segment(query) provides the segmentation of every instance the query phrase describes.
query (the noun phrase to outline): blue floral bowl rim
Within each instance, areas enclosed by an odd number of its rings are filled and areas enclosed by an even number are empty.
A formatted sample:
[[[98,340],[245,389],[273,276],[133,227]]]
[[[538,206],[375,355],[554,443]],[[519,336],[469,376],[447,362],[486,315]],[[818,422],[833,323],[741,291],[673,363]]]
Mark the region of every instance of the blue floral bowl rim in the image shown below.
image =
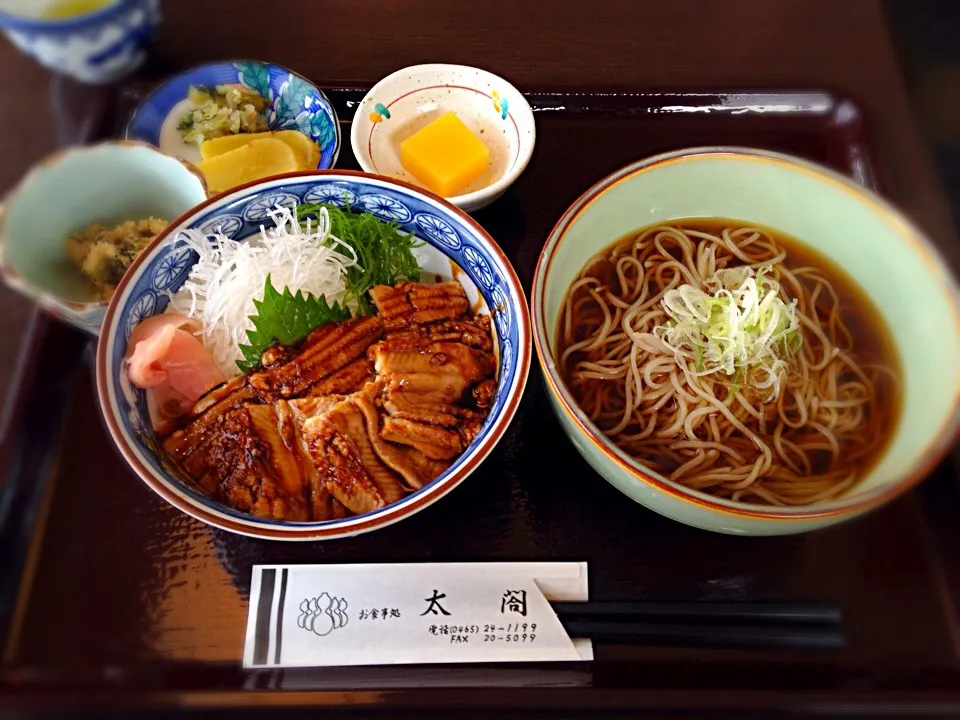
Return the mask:
[[[317,83],[301,74],[283,65],[249,57],[220,60],[192,66],[173,75],[156,84],[139,102],[127,121],[124,131],[124,137],[130,140],[130,134],[135,121],[141,111],[162,88],[192,73],[216,66],[231,65],[236,63],[249,62],[257,63],[268,68],[275,68],[288,73],[297,77],[313,88],[327,105],[333,118],[333,122],[335,133],[335,144],[329,167],[316,169],[321,170],[333,169],[337,162],[342,145],[342,136],[339,117],[335,107],[327,95]],[[237,189],[249,187],[249,183],[226,192],[232,192]],[[279,175],[270,177],[271,181],[284,175]]]
[[[49,18],[22,16],[0,9],[0,27],[16,30],[39,31],[45,30],[60,31],[65,31],[81,29],[89,25],[96,24],[108,18],[117,12],[135,5],[143,0],[113,0],[109,4],[96,10],[73,17],[59,18]]]
[[[356,170],[323,169],[291,172],[249,182],[204,200],[178,217],[138,255],[119,283],[108,305],[97,346],[95,371],[98,397],[102,415],[116,446],[131,468],[155,492],[175,508],[209,525],[243,535],[264,539],[290,541],[314,541],[354,536],[391,525],[413,515],[442,498],[467,478],[490,453],[506,432],[516,413],[525,390],[532,361],[532,324],[526,295],[510,260],[485,229],[467,213],[438,195],[403,181]],[[170,231],[227,196],[255,189],[262,184],[265,191],[280,181],[301,179],[309,177],[369,181],[394,186],[439,204],[442,209],[457,216],[485,241],[491,253],[502,262],[510,286],[516,291],[511,295],[520,312],[516,313],[519,339],[517,351],[514,386],[503,390],[508,397],[482,442],[466,460],[459,459],[446,477],[425,486],[406,501],[395,502],[396,510],[368,517],[360,516],[319,524],[267,521],[251,515],[247,521],[231,519],[204,502],[194,500],[167,487],[168,478],[161,479],[142,463],[128,443],[118,421],[107,370],[117,333],[111,331],[121,298],[125,298],[127,286],[137,279],[144,264],[156,248],[167,240]]]

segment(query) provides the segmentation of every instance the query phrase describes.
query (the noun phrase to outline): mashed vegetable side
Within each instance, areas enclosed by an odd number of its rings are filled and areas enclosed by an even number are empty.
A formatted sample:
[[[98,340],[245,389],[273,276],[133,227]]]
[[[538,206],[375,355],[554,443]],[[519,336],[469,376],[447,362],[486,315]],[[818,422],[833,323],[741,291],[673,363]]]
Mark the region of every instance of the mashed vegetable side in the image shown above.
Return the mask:
[[[81,232],[71,235],[66,242],[66,253],[69,260],[78,267],[98,300],[109,300],[121,278],[138,254],[168,225],[167,221],[152,217],[139,220],[130,220],[113,227],[106,227],[98,223],[94,223]]]
[[[264,111],[269,105],[268,101],[254,91],[238,84],[226,84],[209,88],[198,86],[191,86],[187,97],[197,106],[181,118],[178,127],[184,142],[199,145],[205,140],[234,134],[262,132],[268,129]]]

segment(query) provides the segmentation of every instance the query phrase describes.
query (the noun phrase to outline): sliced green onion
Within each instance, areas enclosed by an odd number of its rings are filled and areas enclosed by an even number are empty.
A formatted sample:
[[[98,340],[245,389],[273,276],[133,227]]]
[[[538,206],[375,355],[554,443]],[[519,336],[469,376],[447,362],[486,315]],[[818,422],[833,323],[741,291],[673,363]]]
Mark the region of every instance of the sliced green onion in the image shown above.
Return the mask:
[[[768,401],[779,397],[781,381],[788,366],[783,356],[797,353],[802,345],[795,300],[787,304],[781,296],[779,283],[769,277],[771,267],[762,267],[756,272],[747,266],[718,271],[704,283],[704,290],[688,283],[666,292],[661,304],[669,319],[653,332],[679,357],[692,355],[697,374],[703,376],[720,373],[737,378],[737,383],[768,391]]]

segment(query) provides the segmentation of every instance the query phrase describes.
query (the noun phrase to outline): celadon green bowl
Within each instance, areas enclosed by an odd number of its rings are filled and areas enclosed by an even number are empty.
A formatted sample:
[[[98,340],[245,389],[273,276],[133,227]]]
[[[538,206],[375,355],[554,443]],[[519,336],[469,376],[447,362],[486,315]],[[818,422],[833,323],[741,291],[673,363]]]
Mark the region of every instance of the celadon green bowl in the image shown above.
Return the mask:
[[[98,144],[62,150],[40,161],[5,198],[0,213],[0,275],[8,285],[35,301],[50,314],[94,335],[98,335],[108,303],[95,297],[78,270],[67,258],[65,248],[67,236],[96,222],[108,225],[152,216],[171,221],[208,197],[201,171],[192,165],[145,143],[130,141],[106,141]]]
[[[880,197],[831,170],[790,156],[743,148],[695,148],[652,157],[627,166],[594,185],[569,208],[549,235],[534,276],[532,303],[534,338],[554,409],[568,437],[595,470],[627,496],[658,513],[690,525],[717,532],[752,535],[792,534],[829,526],[875,509],[917,484],[947,453],[960,426],[960,295],[956,281],[923,233]],[[772,507],[725,500],[675,484],[628,456],[602,435],[579,408],[560,377],[555,361],[557,320],[568,288],[589,259],[621,237],[642,227],[694,218],[722,218],[758,224],[793,236],[843,267],[872,299],[891,332],[901,365],[902,409],[891,438],[876,466],[841,498],[800,507]]]

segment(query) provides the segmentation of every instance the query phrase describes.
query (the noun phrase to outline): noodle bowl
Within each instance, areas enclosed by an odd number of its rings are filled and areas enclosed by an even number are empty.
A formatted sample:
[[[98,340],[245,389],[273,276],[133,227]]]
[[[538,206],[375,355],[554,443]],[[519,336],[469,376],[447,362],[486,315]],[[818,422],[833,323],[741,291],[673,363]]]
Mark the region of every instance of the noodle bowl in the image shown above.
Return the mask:
[[[783,154],[744,148],[693,148],[639,160],[595,183],[566,210],[548,236],[533,276],[531,305],[535,343],[553,409],[560,425],[589,466],[631,500],[672,519],[710,531],[750,535],[784,535],[826,527],[878,508],[917,484],[948,453],[960,425],[960,288],[926,236],[885,200],[832,170]],[[582,484],[589,481],[590,471],[572,466],[568,469]]]
[[[872,304],[840,269],[780,234],[734,222],[692,221],[653,227],[632,234],[591,259],[572,284],[559,314],[557,333],[557,364],[568,388],[589,419],[623,451],[676,483],[734,501],[796,507],[835,498],[849,490],[875,463],[885,447],[898,416],[898,365],[886,329]]]

